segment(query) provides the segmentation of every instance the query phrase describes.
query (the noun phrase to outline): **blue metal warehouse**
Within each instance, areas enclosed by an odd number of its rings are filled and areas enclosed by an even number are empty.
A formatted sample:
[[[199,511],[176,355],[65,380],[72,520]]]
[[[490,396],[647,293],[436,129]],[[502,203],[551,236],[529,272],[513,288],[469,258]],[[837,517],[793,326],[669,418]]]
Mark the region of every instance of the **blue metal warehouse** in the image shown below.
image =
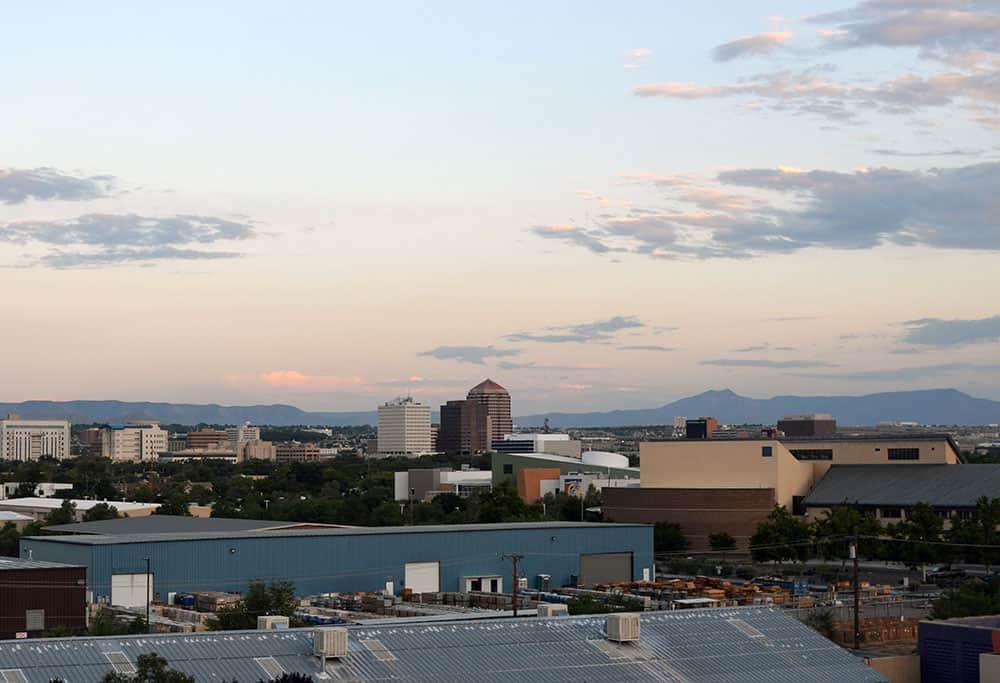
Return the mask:
[[[22,557],[87,566],[87,583],[94,600],[105,599],[118,605],[137,606],[145,603],[147,557],[152,578],[151,592],[165,598],[169,592],[212,591],[244,591],[252,580],[291,580],[298,595],[383,590],[391,580],[393,589],[409,588],[415,592],[466,591],[510,592],[511,561],[502,555],[520,554],[519,573],[535,588],[540,575],[549,575],[552,587],[572,584],[575,578],[582,585],[653,577],[653,527],[640,525],[545,522],[533,523],[257,531],[29,537],[21,540]]]

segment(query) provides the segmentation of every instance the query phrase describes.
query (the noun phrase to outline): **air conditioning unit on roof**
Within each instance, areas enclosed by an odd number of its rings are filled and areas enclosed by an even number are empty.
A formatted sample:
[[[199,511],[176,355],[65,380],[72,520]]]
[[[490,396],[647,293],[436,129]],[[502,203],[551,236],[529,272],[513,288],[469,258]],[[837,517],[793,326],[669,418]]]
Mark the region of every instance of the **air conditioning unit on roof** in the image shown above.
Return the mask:
[[[634,642],[640,640],[640,615],[633,613],[608,614],[606,625],[607,636],[609,640],[617,642]]]

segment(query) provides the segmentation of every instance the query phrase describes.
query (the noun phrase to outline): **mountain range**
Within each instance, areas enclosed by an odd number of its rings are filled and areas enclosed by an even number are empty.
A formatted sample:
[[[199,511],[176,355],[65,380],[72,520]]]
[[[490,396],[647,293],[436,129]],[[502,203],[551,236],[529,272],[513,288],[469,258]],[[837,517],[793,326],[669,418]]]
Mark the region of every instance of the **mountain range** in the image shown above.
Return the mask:
[[[551,427],[610,427],[670,424],[675,416],[713,416],[723,423],[773,424],[783,415],[801,413],[830,413],[843,425],[870,425],[889,420],[910,421],[924,424],[961,425],[1000,423],[1000,401],[972,397],[955,389],[944,389],[881,393],[858,396],[778,396],[767,399],[748,398],[726,389],[708,391],[655,408],[581,413],[547,413],[516,417],[514,422],[523,427],[541,426],[547,418]],[[103,400],[0,402],[0,414],[15,413],[24,418],[64,418],[76,423],[112,423],[155,418],[164,424],[236,424],[248,421],[255,424],[281,426],[302,425],[356,426],[376,423],[376,411],[342,412],[311,412],[287,405],[222,406],[215,404],[184,404]]]

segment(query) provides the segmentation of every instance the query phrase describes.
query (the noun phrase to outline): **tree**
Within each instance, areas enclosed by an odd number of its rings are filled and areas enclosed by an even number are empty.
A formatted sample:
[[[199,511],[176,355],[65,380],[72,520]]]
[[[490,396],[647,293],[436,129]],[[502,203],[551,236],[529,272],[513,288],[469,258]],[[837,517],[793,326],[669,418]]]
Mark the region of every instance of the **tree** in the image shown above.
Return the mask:
[[[751,540],[751,551],[754,561],[776,561],[780,564],[783,560],[804,561],[810,556],[811,530],[809,524],[793,516],[784,506],[776,505],[765,521],[759,524]]]
[[[154,653],[140,654],[137,660],[136,673],[131,675],[114,672],[109,673],[102,679],[102,683],[194,683],[194,678],[180,672],[168,668],[166,659]]]
[[[82,519],[86,522],[97,521],[119,518],[117,508],[105,502],[101,502],[91,508],[85,512]]]
[[[69,499],[65,499],[59,508],[54,510],[47,515],[45,521],[46,526],[69,524],[76,521],[76,505]]]
[[[710,546],[713,551],[730,551],[736,549],[736,541],[728,532],[720,532],[718,533],[709,534],[709,542]]]
[[[990,582],[984,582],[978,579],[965,580],[958,588],[948,590],[932,604],[931,619],[947,619],[961,617],[988,615],[1000,613],[1000,580],[995,578]]]
[[[891,534],[904,541],[895,555],[912,568],[935,562],[942,556],[940,546],[936,545],[942,541],[943,521],[927,503],[917,503],[908,511],[906,519],[890,529]]]
[[[272,679],[274,683],[313,683],[313,679],[310,675],[295,672],[291,673],[283,673],[279,678]]]
[[[975,514],[971,519],[965,520],[953,517],[951,521],[951,527],[947,534],[949,542],[966,545],[957,549],[967,562],[985,564],[989,566],[1000,563],[1000,548],[983,548],[975,546],[997,546],[1000,540],[997,528],[1000,524],[1000,498],[990,499],[984,496],[977,500]]]
[[[4,556],[15,557],[19,557],[19,544],[20,534],[13,522],[6,522],[0,531],[0,555]]]
[[[189,508],[189,500],[183,494],[174,494],[161,502],[160,507],[156,510],[155,514],[162,515],[187,516],[191,516]]]
[[[676,524],[663,522],[659,522],[654,525],[654,551],[660,553],[685,551],[690,545],[688,540],[680,526]]]
[[[823,559],[840,559],[843,565],[849,557],[849,548],[855,531],[860,536],[870,536],[877,537],[882,535],[883,530],[877,519],[871,513],[863,513],[853,507],[842,505],[825,511],[824,516],[816,520],[812,526],[818,552]],[[879,554],[879,541],[867,538],[859,541],[859,551],[861,556],[872,558]]]
[[[268,584],[258,581],[251,583],[245,595],[236,605],[218,610],[215,619],[208,622],[208,627],[212,630],[239,630],[256,629],[258,616],[277,615],[293,618],[296,607],[294,585],[289,581],[274,582]]]
[[[146,621],[141,617],[137,616],[130,621],[124,622],[116,620],[114,613],[106,608],[101,608],[97,613],[91,623],[89,631],[91,635],[98,636],[103,636],[136,634],[147,633]]]
[[[811,610],[805,619],[805,623],[828,639],[833,639],[835,628],[835,622],[833,610],[825,608]]]

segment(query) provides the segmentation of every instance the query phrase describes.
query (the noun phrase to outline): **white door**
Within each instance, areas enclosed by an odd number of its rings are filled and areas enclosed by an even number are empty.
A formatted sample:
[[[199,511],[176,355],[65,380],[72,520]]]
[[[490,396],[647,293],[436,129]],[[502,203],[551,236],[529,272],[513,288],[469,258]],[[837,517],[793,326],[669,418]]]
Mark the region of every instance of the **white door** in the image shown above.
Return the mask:
[[[404,587],[415,593],[432,593],[440,591],[440,577],[439,562],[414,562],[405,564],[405,572]]]
[[[146,607],[147,600],[151,601],[154,593],[153,588],[153,576],[149,575],[141,573],[133,574],[112,574],[112,586],[111,603],[118,606],[129,607]]]

